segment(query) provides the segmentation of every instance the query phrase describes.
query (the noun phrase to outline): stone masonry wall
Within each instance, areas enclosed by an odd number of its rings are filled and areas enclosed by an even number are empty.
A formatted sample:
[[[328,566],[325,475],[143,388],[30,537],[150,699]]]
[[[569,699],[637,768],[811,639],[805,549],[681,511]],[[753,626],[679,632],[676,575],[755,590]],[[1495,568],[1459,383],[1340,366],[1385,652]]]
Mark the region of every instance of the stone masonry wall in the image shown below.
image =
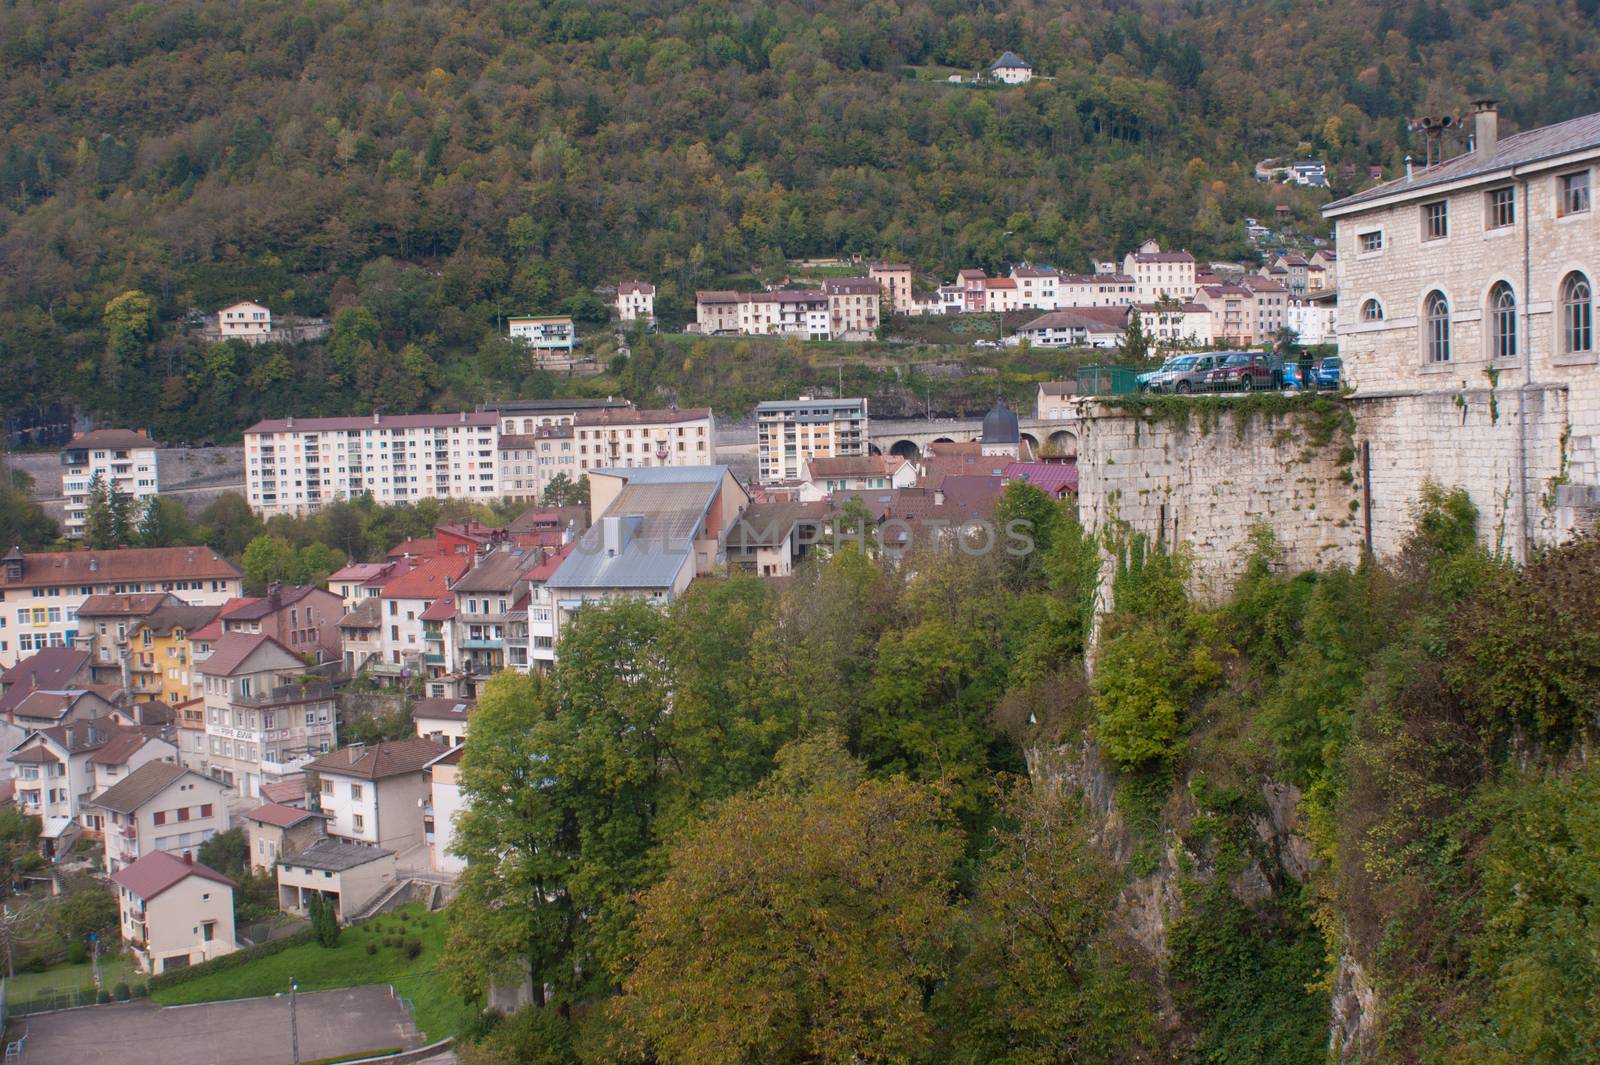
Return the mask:
[[[1225,595],[1250,554],[1249,535],[1258,524],[1271,529],[1283,551],[1285,565],[1295,570],[1356,562],[1360,556],[1363,526],[1359,508],[1360,493],[1349,435],[1341,429],[1319,447],[1308,441],[1316,415],[1300,412],[1273,415],[1257,410],[1230,410],[1222,400],[1197,399],[1189,416],[1146,416],[1093,401],[1081,401],[1079,517],[1089,529],[1106,530],[1124,522],[1128,532],[1144,534],[1151,542],[1187,544],[1193,559],[1194,591],[1211,600]]]

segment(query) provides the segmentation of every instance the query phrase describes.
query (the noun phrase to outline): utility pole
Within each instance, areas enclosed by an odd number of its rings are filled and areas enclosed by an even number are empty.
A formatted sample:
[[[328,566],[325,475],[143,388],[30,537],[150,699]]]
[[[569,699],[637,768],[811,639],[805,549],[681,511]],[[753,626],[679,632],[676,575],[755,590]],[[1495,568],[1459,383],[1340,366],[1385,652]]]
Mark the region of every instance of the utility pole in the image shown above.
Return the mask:
[[[291,976],[290,983],[290,996],[291,1034],[292,1056],[293,1065],[301,1065],[301,1061],[298,1046],[298,1038],[296,1004],[297,982]]]

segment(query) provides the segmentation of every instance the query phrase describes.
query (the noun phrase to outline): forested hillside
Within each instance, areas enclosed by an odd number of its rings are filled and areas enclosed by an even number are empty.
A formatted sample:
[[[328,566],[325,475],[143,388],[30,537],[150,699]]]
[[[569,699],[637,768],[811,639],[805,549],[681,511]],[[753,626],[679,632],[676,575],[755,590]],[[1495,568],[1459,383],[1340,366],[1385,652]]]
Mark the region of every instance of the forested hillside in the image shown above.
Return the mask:
[[[662,314],[681,321],[694,288],[781,270],[783,257],[856,253],[907,258],[929,272],[1024,258],[1078,268],[1147,234],[1215,256],[1247,254],[1240,218],[1286,202],[1300,227],[1315,228],[1318,195],[1256,185],[1249,168],[1260,157],[1306,151],[1336,163],[1399,165],[1407,114],[1454,109],[1479,92],[1501,97],[1513,126],[1546,121],[1600,107],[1594,0],[1296,0],[862,3],[564,2],[26,2],[3,5],[0,198],[0,404],[11,410],[58,399],[173,440],[233,433],[275,395],[308,412],[460,403],[494,392],[544,388],[495,341],[498,314],[566,310],[593,324],[605,316],[592,287],[636,274],[658,282]],[[249,295],[283,314],[325,315],[360,307],[335,342],[282,349],[205,348],[182,318]],[[1052,79],[1005,91],[945,85],[944,72],[980,68],[1010,47]]]

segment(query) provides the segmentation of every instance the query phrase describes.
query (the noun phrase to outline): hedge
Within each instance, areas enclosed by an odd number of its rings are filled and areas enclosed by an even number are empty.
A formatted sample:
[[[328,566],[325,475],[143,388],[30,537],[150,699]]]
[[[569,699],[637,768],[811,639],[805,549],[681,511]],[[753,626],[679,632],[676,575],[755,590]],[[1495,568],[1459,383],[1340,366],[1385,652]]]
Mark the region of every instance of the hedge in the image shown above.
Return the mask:
[[[307,928],[286,937],[240,950],[188,967],[151,976],[148,989],[152,993],[218,972],[245,965],[260,958],[270,956],[292,947],[316,941],[314,929]]]

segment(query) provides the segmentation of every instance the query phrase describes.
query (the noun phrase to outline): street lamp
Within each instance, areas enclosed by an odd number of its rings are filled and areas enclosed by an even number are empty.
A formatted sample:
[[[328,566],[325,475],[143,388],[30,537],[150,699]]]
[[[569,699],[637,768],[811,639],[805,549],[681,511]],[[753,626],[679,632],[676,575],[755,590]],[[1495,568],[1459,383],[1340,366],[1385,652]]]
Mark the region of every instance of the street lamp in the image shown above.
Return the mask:
[[[298,987],[296,980],[291,976],[289,1002],[290,1006],[292,1057],[293,1065],[300,1065],[301,1061],[298,1048],[298,1038],[296,1004],[296,994]]]

